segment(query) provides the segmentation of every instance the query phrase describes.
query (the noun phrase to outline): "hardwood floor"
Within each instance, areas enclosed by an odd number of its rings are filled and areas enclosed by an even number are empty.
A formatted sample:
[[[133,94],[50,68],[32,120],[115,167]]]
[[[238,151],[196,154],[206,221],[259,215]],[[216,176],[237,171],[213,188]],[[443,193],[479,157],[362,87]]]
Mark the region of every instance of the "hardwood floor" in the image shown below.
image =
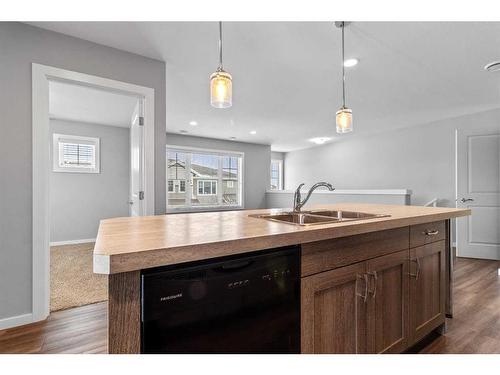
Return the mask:
[[[419,353],[500,353],[500,277],[497,272],[500,262],[458,258],[455,269],[454,318],[448,320],[448,330],[446,334],[437,338],[422,348]],[[107,314],[107,303],[105,302],[52,313],[46,321],[0,331],[0,353],[105,353],[107,349],[106,324]]]
[[[52,313],[46,321],[0,331],[0,353],[107,353],[107,302],[102,302],[95,304],[59,311]]]
[[[500,262],[484,260],[458,258],[455,266],[454,301],[454,319],[447,319],[448,326],[446,334],[437,338],[421,350],[421,353],[484,353],[500,353],[500,277],[498,273]]]

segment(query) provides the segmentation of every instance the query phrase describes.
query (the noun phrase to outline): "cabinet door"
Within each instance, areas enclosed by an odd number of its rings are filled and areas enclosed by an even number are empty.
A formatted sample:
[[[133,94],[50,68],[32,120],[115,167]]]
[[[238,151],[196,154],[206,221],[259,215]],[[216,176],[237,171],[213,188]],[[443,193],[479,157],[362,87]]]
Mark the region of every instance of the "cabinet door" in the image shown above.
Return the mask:
[[[409,276],[408,272],[409,260],[409,251],[405,250],[367,261],[367,270],[369,277],[369,294],[367,308],[367,353],[400,353],[407,347],[409,331],[408,314],[409,290]]]
[[[410,328],[411,344],[417,342],[445,321],[445,274],[446,270],[445,265],[445,241],[439,241],[419,247],[410,250]]]
[[[301,345],[302,353],[366,353],[366,302],[368,294],[368,280],[365,270],[365,262],[340,268],[303,278],[301,282],[301,297],[302,301],[301,322]]]

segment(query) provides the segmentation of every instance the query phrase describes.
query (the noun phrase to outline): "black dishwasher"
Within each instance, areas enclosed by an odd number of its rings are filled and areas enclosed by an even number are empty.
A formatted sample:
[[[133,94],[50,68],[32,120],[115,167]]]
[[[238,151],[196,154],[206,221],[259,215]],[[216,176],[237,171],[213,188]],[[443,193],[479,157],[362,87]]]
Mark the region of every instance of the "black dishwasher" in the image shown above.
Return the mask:
[[[233,257],[222,258],[175,268],[164,267],[143,271],[141,277],[142,286],[141,349],[143,353],[300,353],[300,247],[293,246]]]

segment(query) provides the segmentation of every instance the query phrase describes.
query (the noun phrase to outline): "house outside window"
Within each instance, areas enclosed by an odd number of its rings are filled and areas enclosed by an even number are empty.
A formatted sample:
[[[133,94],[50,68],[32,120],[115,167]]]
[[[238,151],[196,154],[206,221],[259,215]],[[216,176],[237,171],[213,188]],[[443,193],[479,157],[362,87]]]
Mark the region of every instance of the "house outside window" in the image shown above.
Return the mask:
[[[99,138],[59,134],[53,134],[53,172],[85,173],[100,173],[100,143]]]
[[[191,148],[176,146],[167,146],[167,211],[190,211],[229,208],[243,208],[243,169],[244,153]]]
[[[270,174],[271,190],[283,190],[283,161],[281,160],[271,160]]]

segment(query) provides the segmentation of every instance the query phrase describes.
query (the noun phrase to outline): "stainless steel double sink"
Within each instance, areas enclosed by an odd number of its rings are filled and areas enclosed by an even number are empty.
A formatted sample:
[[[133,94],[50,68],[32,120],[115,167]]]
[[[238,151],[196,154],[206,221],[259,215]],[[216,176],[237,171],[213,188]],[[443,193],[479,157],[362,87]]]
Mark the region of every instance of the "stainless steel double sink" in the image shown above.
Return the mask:
[[[352,211],[334,210],[310,210],[312,211],[292,212],[284,212],[258,215],[250,215],[250,216],[263,219],[290,224],[305,226],[312,225],[325,224],[350,221],[364,220],[390,216],[391,215],[376,214]]]

